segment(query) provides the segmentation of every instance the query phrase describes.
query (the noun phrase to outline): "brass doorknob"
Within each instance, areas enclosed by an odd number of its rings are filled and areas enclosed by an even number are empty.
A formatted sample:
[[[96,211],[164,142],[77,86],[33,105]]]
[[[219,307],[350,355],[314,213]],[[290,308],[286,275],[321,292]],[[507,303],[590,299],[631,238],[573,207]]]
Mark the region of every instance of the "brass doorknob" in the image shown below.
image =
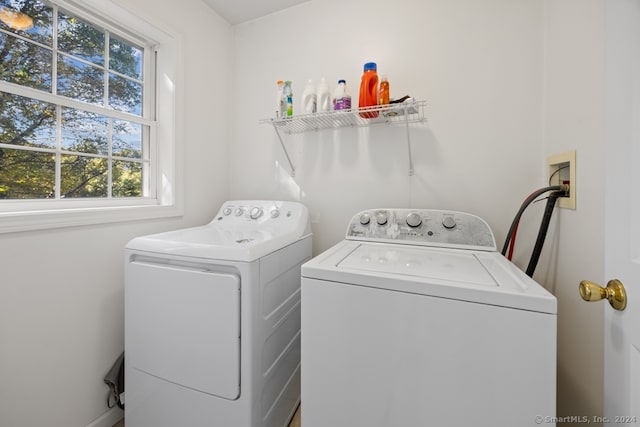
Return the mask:
[[[585,280],[580,282],[579,289],[580,294],[583,300],[591,302],[607,299],[613,308],[621,311],[626,308],[627,302],[626,292],[622,283],[617,278],[609,281],[606,288],[603,287],[595,283]]]

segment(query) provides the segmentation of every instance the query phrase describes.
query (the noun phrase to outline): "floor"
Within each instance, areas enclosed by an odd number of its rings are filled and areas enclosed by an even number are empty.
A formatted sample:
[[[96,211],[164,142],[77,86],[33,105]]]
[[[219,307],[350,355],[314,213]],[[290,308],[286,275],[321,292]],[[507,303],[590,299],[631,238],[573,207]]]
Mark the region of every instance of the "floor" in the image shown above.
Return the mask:
[[[299,406],[290,424],[289,423],[289,427],[301,427],[301,407]]]
[[[301,427],[301,410],[300,406],[299,406],[290,424],[289,423],[289,427]],[[114,427],[125,427],[125,423],[123,419],[113,426]]]

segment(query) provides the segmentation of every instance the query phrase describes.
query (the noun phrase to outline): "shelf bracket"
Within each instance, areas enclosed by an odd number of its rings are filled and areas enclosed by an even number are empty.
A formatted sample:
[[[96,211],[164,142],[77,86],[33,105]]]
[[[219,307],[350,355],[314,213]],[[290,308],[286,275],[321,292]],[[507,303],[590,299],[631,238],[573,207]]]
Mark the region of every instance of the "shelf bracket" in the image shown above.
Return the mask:
[[[295,169],[293,165],[281,135],[276,125],[274,123],[273,127],[278,137],[280,143],[290,167],[292,177],[295,177]]]
[[[408,109],[405,105],[405,121],[407,137],[408,156],[409,160],[409,176],[413,176],[414,174],[414,170],[412,158],[411,141],[410,137],[409,114]]]

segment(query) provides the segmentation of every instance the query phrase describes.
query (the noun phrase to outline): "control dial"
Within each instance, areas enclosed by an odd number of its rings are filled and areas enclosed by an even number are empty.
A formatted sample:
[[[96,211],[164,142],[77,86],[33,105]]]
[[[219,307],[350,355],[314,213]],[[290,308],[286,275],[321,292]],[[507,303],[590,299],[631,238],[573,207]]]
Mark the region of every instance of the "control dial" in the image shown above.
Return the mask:
[[[385,225],[387,222],[387,217],[386,213],[382,212],[381,212],[376,215],[376,220],[378,225]]]
[[[442,225],[447,229],[452,229],[456,226],[456,222],[453,216],[445,216],[442,221]]]
[[[251,209],[250,214],[251,219],[257,219],[262,216],[263,212],[262,208],[258,207],[255,207]]]
[[[240,207],[235,210],[235,216],[239,216],[243,215],[244,211],[244,208]]]
[[[232,209],[228,207],[227,207],[223,209],[223,215],[226,216],[230,215],[232,211]]]
[[[369,214],[365,213],[366,214],[362,214],[359,219],[361,225],[367,225],[369,224],[371,219]]]
[[[413,228],[420,226],[422,223],[422,219],[418,213],[414,212],[412,213],[411,213],[407,216],[406,221],[407,225]]]
[[[279,209],[275,208],[273,208],[270,212],[270,216],[275,219],[276,218],[280,215],[280,213]]]

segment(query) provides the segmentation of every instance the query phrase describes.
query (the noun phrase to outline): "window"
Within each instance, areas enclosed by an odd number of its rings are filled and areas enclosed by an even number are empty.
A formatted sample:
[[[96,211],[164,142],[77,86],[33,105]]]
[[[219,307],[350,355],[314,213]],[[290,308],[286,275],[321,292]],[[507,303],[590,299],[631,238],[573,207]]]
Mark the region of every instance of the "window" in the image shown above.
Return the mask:
[[[160,206],[175,205],[175,187],[172,107],[155,108],[161,100],[173,104],[173,81],[168,84],[155,84],[159,69],[166,81],[173,79],[172,65],[175,60],[175,47],[165,35],[152,28],[165,41],[157,42],[104,19],[111,11],[121,23],[124,16],[139,29],[149,24],[135,22],[135,16],[112,5],[104,7],[107,2],[85,1],[82,6],[66,1],[24,0],[0,0],[0,213],[44,212],[129,206]],[[86,3],[103,4],[100,11],[86,9]],[[170,132],[158,138],[158,127]],[[160,114],[169,123],[161,124],[158,119]],[[166,152],[161,163],[159,152]]]

